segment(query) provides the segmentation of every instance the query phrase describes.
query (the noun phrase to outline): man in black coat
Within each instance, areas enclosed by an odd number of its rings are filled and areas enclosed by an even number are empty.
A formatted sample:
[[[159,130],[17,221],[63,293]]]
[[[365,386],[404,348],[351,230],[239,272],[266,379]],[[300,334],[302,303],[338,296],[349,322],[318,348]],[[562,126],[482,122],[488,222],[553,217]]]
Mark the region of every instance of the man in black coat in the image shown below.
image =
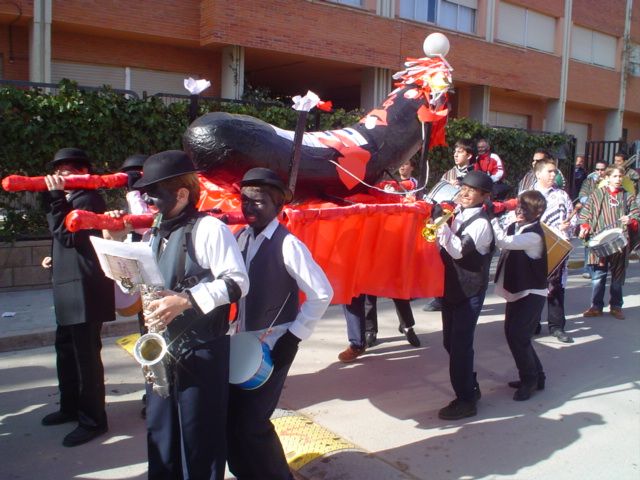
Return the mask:
[[[78,426],[64,438],[63,445],[70,447],[85,443],[106,432],[108,428],[105,407],[104,371],[100,353],[102,347],[100,334],[102,323],[115,320],[113,284],[103,273],[89,237],[93,235],[100,236],[100,231],[84,230],[71,234],[64,225],[65,216],[72,210],[79,209],[100,213],[105,212],[105,202],[98,192],[84,190],[64,191],[65,176],[90,173],[90,162],[86,152],[75,148],[63,148],[56,153],[51,164],[55,174],[44,177],[48,190],[45,194],[48,225],[53,238],[51,257],[44,258],[43,267],[53,269],[52,279],[54,303],[57,325],[55,344],[60,397],[60,409],[42,418],[42,425],[56,425],[77,420]]]

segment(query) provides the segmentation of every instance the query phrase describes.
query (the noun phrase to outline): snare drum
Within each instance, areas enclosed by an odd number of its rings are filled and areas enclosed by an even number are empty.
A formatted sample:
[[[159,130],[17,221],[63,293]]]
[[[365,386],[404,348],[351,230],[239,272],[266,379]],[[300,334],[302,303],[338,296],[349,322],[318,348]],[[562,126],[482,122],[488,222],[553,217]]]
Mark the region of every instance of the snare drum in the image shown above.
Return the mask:
[[[573,249],[571,243],[561,237],[545,224],[541,222],[540,224],[544,233],[545,246],[547,254],[547,276],[550,276],[567,258]]]
[[[628,243],[627,237],[624,234],[624,230],[621,228],[612,228],[603,231],[596,235],[589,241],[588,246],[597,257],[603,258],[623,251],[626,247]]]
[[[256,336],[249,332],[241,332],[230,336],[230,350],[229,383],[246,390],[252,390],[260,387],[268,380],[273,371],[273,364],[271,359],[269,346],[259,340]]]
[[[439,181],[424,198],[433,203],[440,203],[444,201],[452,201],[458,193],[460,188],[445,181]]]

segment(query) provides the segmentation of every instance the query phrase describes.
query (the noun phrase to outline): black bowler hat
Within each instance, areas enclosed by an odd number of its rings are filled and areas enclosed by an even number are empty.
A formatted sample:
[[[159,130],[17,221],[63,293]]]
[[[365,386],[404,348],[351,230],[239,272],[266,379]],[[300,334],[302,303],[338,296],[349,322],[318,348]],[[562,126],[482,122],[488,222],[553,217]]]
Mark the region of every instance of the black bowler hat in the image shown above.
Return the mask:
[[[176,150],[168,150],[149,156],[145,161],[143,167],[143,177],[134,183],[133,188],[138,189],[143,188],[161,181],[187,174],[194,173],[198,171],[190,158],[185,152]]]
[[[293,195],[291,191],[274,171],[266,168],[257,167],[247,171],[239,185],[240,187],[251,186],[269,185],[277,188],[283,193],[285,202],[286,203],[291,202]]]
[[[149,156],[142,154],[134,154],[126,158],[119,170],[121,172],[126,172],[132,170],[142,170],[144,163]]]
[[[493,186],[493,182],[491,178],[485,173],[480,171],[475,170],[466,174],[462,180],[462,185],[464,185],[481,190],[487,193],[491,193]]]
[[[87,167],[90,167],[90,160],[87,154],[84,150],[77,148],[62,148],[56,152],[52,161],[47,164],[51,168],[55,168],[59,163],[68,162],[76,162],[85,163]]]

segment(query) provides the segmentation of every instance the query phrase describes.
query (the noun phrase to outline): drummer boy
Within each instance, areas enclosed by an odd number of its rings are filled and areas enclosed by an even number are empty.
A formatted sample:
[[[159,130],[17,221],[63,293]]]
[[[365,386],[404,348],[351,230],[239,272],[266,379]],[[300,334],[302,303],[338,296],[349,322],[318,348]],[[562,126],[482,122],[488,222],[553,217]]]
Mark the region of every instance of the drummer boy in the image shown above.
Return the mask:
[[[250,292],[239,302],[239,314],[235,326],[235,333],[245,331],[252,332],[270,347],[274,370],[268,380],[256,390],[247,390],[231,385],[229,402],[228,439],[229,444],[228,461],[230,471],[239,479],[267,478],[275,480],[293,479],[281,445],[270,419],[277,405],[288,372],[297,352],[299,342],[308,338],[330,303],[333,293],[330,283],[322,270],[313,259],[307,247],[278,222],[277,218],[285,203],[291,201],[292,193],[274,171],[264,168],[253,168],[246,173],[240,183],[242,208],[248,226],[236,236],[245,262],[250,281]],[[304,303],[299,303],[300,290],[305,294]]]
[[[612,227],[622,227],[622,235],[627,236],[629,232],[637,233],[640,216],[640,210],[635,195],[627,194],[622,185],[625,172],[624,167],[610,166],[605,171],[606,185],[594,190],[580,212],[580,238],[585,239],[592,238],[598,234]],[[622,242],[625,246],[607,251],[601,256],[597,256],[598,250],[591,249],[588,262],[592,267],[592,285],[591,306],[583,313],[583,317],[598,317],[603,314],[605,289],[607,276],[607,272],[611,271],[610,298],[609,302],[610,314],[617,319],[624,319],[623,307],[623,288],[630,249],[626,243]]]

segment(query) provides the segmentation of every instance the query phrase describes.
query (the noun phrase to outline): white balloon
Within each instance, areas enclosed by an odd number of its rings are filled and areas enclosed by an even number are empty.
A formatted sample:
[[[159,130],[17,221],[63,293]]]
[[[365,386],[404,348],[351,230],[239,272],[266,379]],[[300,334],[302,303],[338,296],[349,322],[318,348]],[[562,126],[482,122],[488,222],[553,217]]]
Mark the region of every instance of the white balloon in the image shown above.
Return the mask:
[[[424,41],[423,46],[423,50],[425,54],[429,57],[439,55],[446,56],[448,52],[450,47],[450,43],[448,39],[443,33],[436,32],[427,36]]]

